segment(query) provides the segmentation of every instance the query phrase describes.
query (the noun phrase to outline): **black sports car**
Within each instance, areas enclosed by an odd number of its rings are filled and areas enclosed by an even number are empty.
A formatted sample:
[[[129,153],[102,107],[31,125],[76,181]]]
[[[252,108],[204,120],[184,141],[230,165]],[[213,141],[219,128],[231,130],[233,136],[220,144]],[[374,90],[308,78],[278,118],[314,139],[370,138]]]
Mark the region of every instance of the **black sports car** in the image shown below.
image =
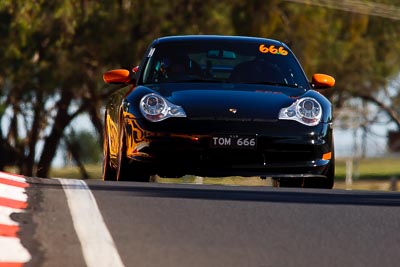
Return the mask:
[[[284,43],[269,39],[249,37],[217,36],[176,36],[156,39],[149,46],[140,65],[131,71],[122,69],[105,72],[103,79],[115,93],[110,97],[105,113],[103,180],[116,180],[148,181],[150,175],[158,175],[162,177],[178,177],[188,174],[202,176],[249,176],[272,177],[276,185],[285,186],[332,188],[334,181],[334,152],[332,128],[332,105],[326,98],[314,89],[332,88],[335,81],[330,75],[314,74],[310,83],[296,57]]]

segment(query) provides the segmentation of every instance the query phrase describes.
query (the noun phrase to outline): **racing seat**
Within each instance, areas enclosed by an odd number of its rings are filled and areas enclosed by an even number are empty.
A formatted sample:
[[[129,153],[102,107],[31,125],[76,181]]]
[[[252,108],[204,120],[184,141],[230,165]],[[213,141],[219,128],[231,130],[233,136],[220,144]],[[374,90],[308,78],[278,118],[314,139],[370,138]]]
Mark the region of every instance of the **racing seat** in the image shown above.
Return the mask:
[[[167,71],[169,78],[170,81],[181,81],[193,79],[192,76],[197,76],[197,77],[201,76],[202,73],[200,65],[193,60],[191,60],[188,56],[184,55],[174,55],[169,58],[168,61]]]
[[[248,62],[239,63],[232,71],[228,82],[237,83],[260,83],[264,82],[281,83],[285,83],[284,76],[278,67],[272,64],[262,61],[258,60],[246,61]]]

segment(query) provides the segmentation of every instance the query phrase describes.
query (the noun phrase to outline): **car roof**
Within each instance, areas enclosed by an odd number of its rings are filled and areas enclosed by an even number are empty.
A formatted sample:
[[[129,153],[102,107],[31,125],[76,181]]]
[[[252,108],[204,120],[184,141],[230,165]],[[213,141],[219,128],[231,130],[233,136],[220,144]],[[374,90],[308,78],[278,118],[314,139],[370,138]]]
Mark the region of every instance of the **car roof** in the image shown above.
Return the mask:
[[[171,36],[161,37],[153,41],[153,45],[162,43],[175,42],[198,41],[224,41],[237,42],[258,43],[264,43],[273,44],[279,46],[287,46],[282,42],[277,40],[266,38],[257,37],[243,36],[238,36],[218,35],[181,35],[177,36]]]

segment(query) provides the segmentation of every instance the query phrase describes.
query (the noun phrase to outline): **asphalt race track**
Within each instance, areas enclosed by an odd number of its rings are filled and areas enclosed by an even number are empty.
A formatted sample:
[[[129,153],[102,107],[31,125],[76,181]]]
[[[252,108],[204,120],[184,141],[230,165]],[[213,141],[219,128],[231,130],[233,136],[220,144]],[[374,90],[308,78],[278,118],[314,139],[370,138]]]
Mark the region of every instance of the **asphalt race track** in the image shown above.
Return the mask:
[[[13,214],[12,218],[20,223],[21,229],[19,235],[23,244],[32,255],[32,259],[25,266],[222,266],[288,267],[293,266],[400,266],[400,194],[383,192],[328,190],[292,189],[265,187],[240,187],[213,185],[199,185],[115,182],[27,178],[28,207],[25,213]]]

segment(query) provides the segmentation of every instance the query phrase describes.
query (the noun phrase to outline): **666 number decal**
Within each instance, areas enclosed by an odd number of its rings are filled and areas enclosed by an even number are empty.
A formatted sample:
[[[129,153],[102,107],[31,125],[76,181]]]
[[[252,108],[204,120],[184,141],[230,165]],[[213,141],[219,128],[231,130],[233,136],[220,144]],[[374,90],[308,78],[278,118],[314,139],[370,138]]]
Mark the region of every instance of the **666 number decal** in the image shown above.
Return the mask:
[[[257,146],[257,137],[255,136],[232,135],[219,135],[217,136],[213,136],[211,139],[211,147],[220,148],[240,148],[255,149]]]

